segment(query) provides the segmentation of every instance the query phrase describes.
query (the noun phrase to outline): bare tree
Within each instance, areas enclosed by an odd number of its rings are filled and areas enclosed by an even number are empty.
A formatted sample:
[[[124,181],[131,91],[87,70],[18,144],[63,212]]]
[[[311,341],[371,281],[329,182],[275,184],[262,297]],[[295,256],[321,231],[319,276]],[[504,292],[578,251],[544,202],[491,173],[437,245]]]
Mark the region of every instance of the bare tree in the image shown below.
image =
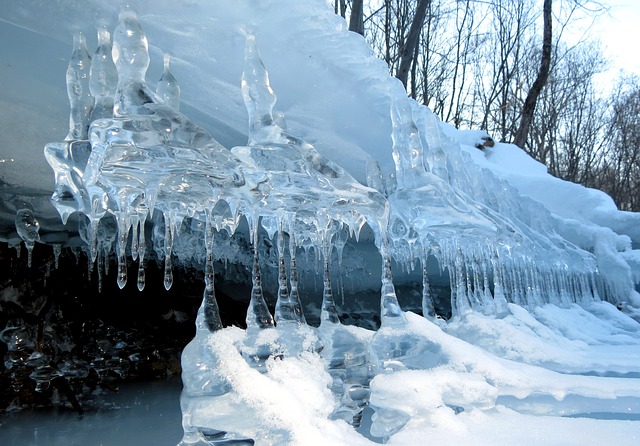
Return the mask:
[[[421,31],[424,23],[426,10],[431,0],[419,0],[415,11],[409,32],[406,39],[400,47],[400,62],[396,76],[407,88],[407,79],[411,66],[415,59],[415,50],[419,40]]]
[[[389,72],[401,80],[410,95],[428,105],[440,118],[457,126],[485,129],[496,139],[516,142],[531,155],[547,165],[550,173],[568,180],[603,189],[612,195],[621,208],[640,210],[640,197],[634,192],[640,185],[640,139],[640,121],[640,85],[640,81],[626,80],[613,97],[605,98],[598,92],[594,80],[602,68],[604,57],[597,48],[587,45],[586,36],[573,46],[564,45],[563,31],[584,18],[593,19],[607,10],[594,0],[568,0],[557,2],[552,24],[551,10],[552,0],[545,0],[541,11],[536,0],[379,0],[367,2],[363,0],[334,0],[336,13],[349,18],[350,30],[363,33],[376,52],[388,63]],[[537,24],[541,16],[543,25],[541,32]]]
[[[363,0],[353,0],[352,2],[351,9],[349,26],[349,30],[355,32],[364,36],[364,15]]]
[[[539,73],[538,74],[528,93],[523,106],[520,123],[513,142],[520,147],[524,146],[527,139],[531,122],[534,116],[537,100],[548,79],[551,65],[552,43],[552,0],[544,0],[543,7],[543,41]]]
[[[640,188],[640,80],[636,77],[622,78],[613,94],[608,135],[609,152],[600,176],[603,182],[599,187],[611,195],[620,209],[630,211],[640,211],[640,196],[638,192]]]

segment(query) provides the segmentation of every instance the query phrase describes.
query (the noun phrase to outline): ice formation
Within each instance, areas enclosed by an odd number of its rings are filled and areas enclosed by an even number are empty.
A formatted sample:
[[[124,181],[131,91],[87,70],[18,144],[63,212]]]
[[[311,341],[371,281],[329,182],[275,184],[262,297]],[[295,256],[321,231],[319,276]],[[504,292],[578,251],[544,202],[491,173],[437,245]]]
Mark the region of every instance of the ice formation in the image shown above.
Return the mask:
[[[70,105],[69,132],[64,141],[46,145],[45,156],[56,176],[52,202],[65,222],[73,212],[85,216],[80,228],[92,262],[103,262],[114,250],[118,265],[117,284],[123,288],[128,280],[127,256],[138,262],[137,288],[145,287],[145,266],[152,249],[164,262],[164,286],[172,287],[172,263],[196,257],[204,264],[205,278],[202,306],[198,313],[196,338],[183,350],[183,445],[247,444],[305,444],[289,420],[276,418],[271,425],[262,414],[267,400],[243,395],[244,376],[278,380],[280,364],[297,364],[317,371],[332,400],[333,410],[318,409],[327,420],[343,420],[376,441],[386,441],[420,423],[409,403],[400,405],[393,389],[407,377],[443,379],[445,373],[459,374],[474,362],[442,347],[438,326],[444,326],[442,305],[431,299],[429,262],[436,260],[440,274],[449,275],[451,327],[463,336],[465,323],[481,316],[496,321],[513,319],[518,308],[540,309],[552,304],[566,309],[577,303],[589,306],[602,300],[620,304],[634,296],[633,281],[622,279],[606,258],[607,248],[582,249],[570,241],[570,228],[563,227],[545,207],[521,195],[506,182],[469,162],[441,129],[436,117],[395,90],[389,92],[395,174],[385,177],[376,165],[369,165],[367,187],[334,161],[326,158],[307,141],[288,132],[283,118],[274,116],[275,96],[253,34],[247,33],[241,93],[250,118],[248,144],[228,149],[179,111],[180,89],[165,55],[163,73],[154,91],[146,83],[149,55],[147,39],[132,10],[122,11],[111,42],[107,28],[98,30],[98,50],[90,57],[83,35],[76,35],[66,78]],[[340,251],[347,239],[357,242],[366,224],[381,258],[380,329],[373,334],[341,324],[334,299],[330,269],[333,250]],[[252,248],[251,289],[246,332],[222,328],[215,291],[216,237],[223,232],[231,235],[245,223]],[[435,413],[442,407],[457,411],[511,399],[509,377],[501,374],[495,391],[488,370],[472,392],[482,397],[444,393],[441,400],[414,403]],[[302,250],[315,256],[322,281],[320,327],[308,326],[300,304],[297,261]],[[400,310],[392,275],[393,263],[409,271],[422,271],[422,308],[426,321]],[[260,245],[263,238],[274,240],[277,253],[277,300],[273,316],[264,299]],[[18,211],[15,227],[29,248],[37,239],[37,221],[29,210]],[[618,390],[620,395],[638,399],[640,392]],[[445,363],[453,368],[440,372]]]

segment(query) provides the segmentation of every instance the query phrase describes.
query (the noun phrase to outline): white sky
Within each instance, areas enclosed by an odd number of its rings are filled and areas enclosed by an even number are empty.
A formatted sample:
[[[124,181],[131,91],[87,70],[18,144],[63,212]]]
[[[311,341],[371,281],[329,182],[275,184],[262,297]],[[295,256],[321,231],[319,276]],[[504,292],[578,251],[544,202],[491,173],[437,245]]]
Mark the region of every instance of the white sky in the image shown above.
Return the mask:
[[[610,8],[609,12],[598,19],[591,34],[595,37],[599,37],[602,42],[604,54],[611,59],[613,70],[617,73],[621,68],[630,73],[640,73],[640,0],[600,0],[599,3]]]

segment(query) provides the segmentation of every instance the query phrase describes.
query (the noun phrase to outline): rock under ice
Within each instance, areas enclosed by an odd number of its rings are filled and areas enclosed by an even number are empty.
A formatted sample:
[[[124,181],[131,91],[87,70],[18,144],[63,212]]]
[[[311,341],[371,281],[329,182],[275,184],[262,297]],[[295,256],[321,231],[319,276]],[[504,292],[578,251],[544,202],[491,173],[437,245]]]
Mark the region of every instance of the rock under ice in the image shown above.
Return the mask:
[[[107,28],[98,29],[98,48],[91,57],[82,34],[76,35],[66,78],[70,105],[69,132],[64,141],[47,144],[44,155],[55,173],[55,190],[51,200],[65,222],[74,212],[83,215],[81,227],[91,262],[104,262],[115,251],[120,288],[128,282],[127,257],[138,262],[137,288],[145,288],[145,265],[152,253],[164,260],[164,286],[171,288],[173,261],[204,263],[205,279],[202,305],[198,313],[196,336],[183,352],[183,445],[252,444],[268,438],[268,444],[289,444],[292,431],[272,426],[255,427],[257,408],[238,396],[242,391],[228,361],[245,361],[251,370],[271,374],[278,359],[295,358],[313,363],[318,357],[334,402],[327,419],[345,421],[371,438],[386,441],[411,421],[413,414],[385,399],[385,388],[372,392],[372,379],[402,371],[434,369],[450,360],[450,355],[409,327],[416,327],[398,305],[391,266],[422,271],[422,311],[426,319],[443,326],[443,310],[431,295],[429,263],[437,262],[440,274],[449,275],[451,321],[463,321],[479,313],[492,318],[511,317],[513,303],[529,309],[551,303],[560,307],[603,300],[621,304],[633,291],[633,285],[610,273],[597,255],[579,248],[557,234],[550,212],[486,171],[472,168],[443,133],[434,114],[401,95],[390,97],[395,174],[386,177],[375,164],[368,167],[368,185],[361,184],[337,163],[324,157],[309,142],[288,132],[283,116],[273,116],[276,98],[257,48],[257,37],[247,32],[242,94],[249,118],[249,137],[246,146],[226,148],[179,111],[180,89],[170,70],[170,57],[165,55],[163,74],[154,91],[145,81],[149,62],[148,41],[133,12],[125,9],[111,35]],[[330,271],[333,251],[338,251],[339,262],[347,239],[356,243],[366,225],[381,258],[380,284],[381,328],[371,337],[339,322]],[[220,233],[234,234],[244,224],[252,245],[251,290],[246,332],[223,330],[215,294],[214,271]],[[315,257],[322,280],[320,327],[308,326],[300,300],[298,260],[301,253]],[[264,300],[261,266],[261,239],[273,239],[277,255],[277,300],[273,316]],[[30,251],[38,237],[38,223],[30,209],[19,210],[15,226]]]

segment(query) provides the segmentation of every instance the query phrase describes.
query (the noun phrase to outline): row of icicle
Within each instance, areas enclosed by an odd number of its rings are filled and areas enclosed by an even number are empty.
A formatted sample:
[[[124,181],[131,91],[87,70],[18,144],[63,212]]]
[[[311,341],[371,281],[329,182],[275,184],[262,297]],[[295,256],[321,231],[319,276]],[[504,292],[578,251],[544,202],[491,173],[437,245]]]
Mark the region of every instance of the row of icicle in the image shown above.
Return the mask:
[[[429,273],[426,266],[429,255],[436,257],[442,270],[448,270],[452,293],[452,311],[459,316],[471,310],[501,316],[508,312],[507,301],[528,305],[537,305],[549,302],[567,305],[576,300],[575,295],[590,299],[599,299],[596,282],[597,271],[588,268],[565,271],[567,264],[537,266],[532,259],[524,256],[509,257],[499,251],[490,236],[481,236],[470,241],[487,245],[475,253],[472,242],[426,224],[414,249],[405,250],[406,237],[388,237],[386,221],[371,221],[371,216],[367,221],[373,227],[383,259],[382,294],[382,312],[392,318],[400,317],[391,275],[391,257],[401,264],[413,263],[415,258],[420,259],[423,271],[423,310],[425,315],[435,317],[434,305],[430,295]],[[82,188],[82,164],[91,154],[73,150],[83,144],[87,151],[89,125],[97,119],[112,118],[122,84],[126,82],[113,60],[110,35],[105,27],[98,31],[98,48],[91,59],[82,34],[75,35],[73,52],[67,73],[67,84],[71,108],[69,133],[65,141],[65,154],[57,158],[70,159],[78,164],[64,178],[55,165],[55,154],[47,153],[47,158],[56,172],[56,181],[84,198]],[[455,201],[442,211],[447,216],[461,198],[450,194],[429,171],[424,173],[426,158],[432,161],[431,171],[443,177],[451,174],[452,168],[446,168],[448,154],[435,144],[433,150],[422,151],[422,142],[405,103],[392,105],[397,187],[382,188],[377,178],[370,179],[371,185],[392,199],[402,200],[399,192],[430,184],[437,184],[445,200]],[[254,251],[251,307],[247,319],[250,326],[266,327],[274,324],[264,301],[260,276],[257,238],[261,209],[233,208],[228,201],[224,216],[214,216],[215,209],[195,209],[194,216],[205,219],[205,283],[204,300],[209,310],[207,321],[211,329],[222,327],[215,301],[213,232],[223,230],[234,233],[242,213],[248,218]],[[278,297],[275,316],[276,322],[291,320],[304,323],[298,292],[298,276],[296,264],[297,227],[284,217],[277,220],[278,268]],[[147,253],[145,223],[154,214],[152,206],[143,206],[128,211],[110,209],[117,221],[116,251],[118,262],[118,285],[123,288],[127,281],[127,250],[139,263],[137,285],[140,290],[145,286],[144,266]],[[254,47],[248,45],[247,58],[255,58],[247,70],[258,71],[252,85],[250,75],[243,75],[243,89],[253,102],[246,101],[250,116],[250,146],[273,137],[274,120],[272,114],[275,97],[268,84],[268,77]],[[53,199],[64,221],[76,210],[88,216],[87,235],[91,262],[95,262],[101,249],[110,250],[113,241],[94,213],[95,203],[86,201],[69,206],[68,190],[56,190]],[[357,237],[362,224],[357,219],[347,221],[332,220],[311,242],[324,256],[322,320],[338,321],[333,299],[329,271],[329,258],[336,241],[334,228],[346,224]],[[166,211],[162,212],[164,224],[162,232],[165,275],[164,284],[168,290],[172,284],[172,246],[185,216]],[[169,57],[165,56],[163,74],[156,87],[156,93],[163,103],[178,112],[180,89],[169,68]],[[487,211],[480,213],[468,212],[477,228],[490,232],[501,224]],[[145,71],[134,63],[125,74],[144,84]],[[307,144],[280,131],[276,138],[278,144]],[[285,233],[289,239],[289,279],[285,267]],[[416,222],[402,220],[412,231]],[[533,240],[537,234],[524,234]],[[280,214],[269,211],[266,217]],[[272,223],[266,232],[273,233]],[[268,125],[261,126],[267,116]]]

